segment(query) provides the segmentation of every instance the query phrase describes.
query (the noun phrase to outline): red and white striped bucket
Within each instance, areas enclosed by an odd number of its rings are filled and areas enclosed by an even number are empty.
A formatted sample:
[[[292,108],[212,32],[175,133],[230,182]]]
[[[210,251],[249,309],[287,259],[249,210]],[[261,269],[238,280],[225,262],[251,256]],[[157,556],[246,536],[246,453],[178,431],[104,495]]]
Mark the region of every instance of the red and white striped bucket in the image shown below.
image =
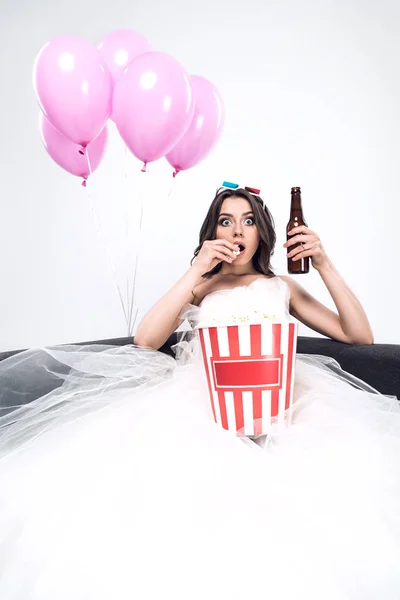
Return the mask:
[[[272,424],[285,425],[290,421],[293,398],[293,387],[297,341],[297,323],[287,321],[277,322],[273,321],[260,324],[203,328],[199,328],[199,333],[210,398],[215,421],[225,429],[234,432],[238,435],[253,436],[269,434]]]

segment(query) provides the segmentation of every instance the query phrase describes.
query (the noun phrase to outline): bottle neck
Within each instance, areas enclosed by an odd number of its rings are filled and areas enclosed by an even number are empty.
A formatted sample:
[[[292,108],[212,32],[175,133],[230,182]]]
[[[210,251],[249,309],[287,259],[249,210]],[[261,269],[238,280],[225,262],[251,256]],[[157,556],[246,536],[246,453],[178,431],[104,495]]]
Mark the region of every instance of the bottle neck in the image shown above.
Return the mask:
[[[297,192],[291,194],[291,213],[295,212],[299,212],[302,213],[302,207],[301,194]]]

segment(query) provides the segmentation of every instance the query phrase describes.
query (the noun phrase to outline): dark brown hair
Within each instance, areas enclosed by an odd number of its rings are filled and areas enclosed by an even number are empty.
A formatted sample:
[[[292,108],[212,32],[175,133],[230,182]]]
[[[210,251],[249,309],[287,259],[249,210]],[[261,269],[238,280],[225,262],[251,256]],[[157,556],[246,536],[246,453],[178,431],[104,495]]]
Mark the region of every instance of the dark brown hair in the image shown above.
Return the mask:
[[[209,208],[208,212],[200,230],[199,239],[199,244],[196,249],[191,264],[199,253],[204,241],[216,239],[216,233],[221,207],[225,199],[232,197],[238,197],[243,198],[248,201],[251,206],[254,216],[254,220],[260,236],[260,244],[252,258],[254,268],[260,273],[266,275],[274,275],[270,262],[271,257],[273,254],[276,241],[276,236],[274,222],[271,214],[261,198],[249,192],[242,188],[234,189],[219,188]],[[210,271],[204,274],[203,277],[209,278],[220,271],[223,263],[219,263]]]

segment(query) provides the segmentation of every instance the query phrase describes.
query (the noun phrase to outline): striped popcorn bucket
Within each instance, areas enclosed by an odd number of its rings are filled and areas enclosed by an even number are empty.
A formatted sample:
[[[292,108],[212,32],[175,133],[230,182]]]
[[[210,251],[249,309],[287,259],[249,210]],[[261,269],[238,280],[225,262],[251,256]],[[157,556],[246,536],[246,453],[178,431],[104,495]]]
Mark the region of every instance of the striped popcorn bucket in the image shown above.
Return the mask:
[[[268,434],[274,424],[285,426],[290,423],[293,400],[293,387],[297,338],[297,323],[288,321],[274,322],[270,321],[262,324],[199,328],[199,334],[212,409],[215,421],[225,429],[234,432],[240,436],[255,436]]]

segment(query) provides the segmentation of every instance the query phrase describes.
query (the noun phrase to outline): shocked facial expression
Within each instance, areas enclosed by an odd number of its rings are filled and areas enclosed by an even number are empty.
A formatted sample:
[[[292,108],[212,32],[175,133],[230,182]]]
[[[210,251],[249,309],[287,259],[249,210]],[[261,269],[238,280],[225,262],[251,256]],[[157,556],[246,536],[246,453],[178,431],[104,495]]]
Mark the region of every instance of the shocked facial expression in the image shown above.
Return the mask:
[[[239,253],[233,264],[250,262],[259,245],[260,237],[258,230],[255,224],[254,214],[250,203],[245,198],[232,196],[224,200],[221,206],[216,233],[216,239],[225,239],[235,244]]]

